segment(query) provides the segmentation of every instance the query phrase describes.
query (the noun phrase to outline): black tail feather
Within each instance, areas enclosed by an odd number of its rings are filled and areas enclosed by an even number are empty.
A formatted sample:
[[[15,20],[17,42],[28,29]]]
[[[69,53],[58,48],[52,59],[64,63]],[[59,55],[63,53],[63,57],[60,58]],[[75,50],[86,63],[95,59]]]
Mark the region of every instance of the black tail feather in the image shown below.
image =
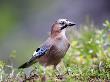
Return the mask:
[[[37,62],[34,60],[38,59],[36,57],[32,57],[30,60],[19,67],[18,66],[19,70],[21,68],[26,68],[30,66],[35,63]]]
[[[19,67],[18,66],[19,70],[21,68],[26,68],[30,66],[31,65],[27,62],[25,63]]]
[[[37,63],[33,60],[31,60],[27,62],[18,67],[18,69],[22,68],[26,68],[30,66],[35,63]]]

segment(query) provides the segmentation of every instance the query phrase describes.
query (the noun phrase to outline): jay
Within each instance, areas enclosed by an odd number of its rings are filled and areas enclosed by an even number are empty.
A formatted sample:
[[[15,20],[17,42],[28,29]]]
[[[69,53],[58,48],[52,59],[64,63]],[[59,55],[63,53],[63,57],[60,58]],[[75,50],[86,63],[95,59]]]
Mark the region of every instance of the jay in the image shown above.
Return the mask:
[[[61,60],[65,55],[70,45],[70,44],[65,34],[67,28],[75,25],[75,23],[71,22],[66,19],[59,19],[52,25],[51,30],[51,31],[50,35],[46,41],[38,48],[37,48],[35,52],[33,54],[31,59],[30,57],[30,60],[25,63],[18,68],[26,68],[37,62],[39,62],[44,68],[44,73],[45,75],[45,70],[46,66],[53,65],[56,70],[58,71],[59,70],[55,67],[60,63]]]

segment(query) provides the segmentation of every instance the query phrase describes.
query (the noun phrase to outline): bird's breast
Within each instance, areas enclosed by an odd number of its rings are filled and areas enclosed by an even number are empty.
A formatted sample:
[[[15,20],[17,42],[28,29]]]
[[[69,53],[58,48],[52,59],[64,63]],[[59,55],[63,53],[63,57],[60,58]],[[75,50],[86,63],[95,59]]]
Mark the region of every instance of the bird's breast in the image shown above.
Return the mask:
[[[58,39],[55,41],[53,41],[53,45],[50,49],[45,55],[40,58],[39,59],[38,61],[42,64],[44,64],[48,66],[49,65],[57,65],[65,55],[70,45],[67,39]]]
[[[55,44],[55,45],[59,52],[60,53],[63,55],[66,53],[70,45],[68,40],[66,38],[62,38],[62,39],[57,40]]]

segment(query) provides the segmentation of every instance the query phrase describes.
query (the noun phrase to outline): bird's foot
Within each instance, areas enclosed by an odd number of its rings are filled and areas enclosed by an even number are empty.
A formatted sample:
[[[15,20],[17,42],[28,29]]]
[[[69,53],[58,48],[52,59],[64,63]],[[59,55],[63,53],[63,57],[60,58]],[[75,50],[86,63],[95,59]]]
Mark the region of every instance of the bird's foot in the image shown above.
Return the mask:
[[[41,82],[46,82],[46,76],[44,74],[41,79]]]
[[[61,80],[65,77],[63,75],[59,75],[55,76],[58,77],[56,78]]]

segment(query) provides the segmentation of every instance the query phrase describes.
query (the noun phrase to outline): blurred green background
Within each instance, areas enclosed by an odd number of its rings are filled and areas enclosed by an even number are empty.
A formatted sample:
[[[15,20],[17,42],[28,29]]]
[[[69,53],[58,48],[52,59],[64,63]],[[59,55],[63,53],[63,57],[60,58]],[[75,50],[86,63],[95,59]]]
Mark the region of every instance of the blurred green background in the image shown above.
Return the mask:
[[[50,30],[51,26],[53,22],[60,18],[66,18],[71,20],[77,23],[77,25],[83,24],[86,16],[90,16],[93,21],[94,21],[95,25],[101,26],[104,20],[106,19],[110,19],[110,0],[0,0],[0,60],[10,61],[9,58],[12,53],[16,54],[15,60],[15,65],[17,65],[17,66],[24,62],[31,57],[31,56],[33,52],[39,45],[41,43],[46,39]]]

